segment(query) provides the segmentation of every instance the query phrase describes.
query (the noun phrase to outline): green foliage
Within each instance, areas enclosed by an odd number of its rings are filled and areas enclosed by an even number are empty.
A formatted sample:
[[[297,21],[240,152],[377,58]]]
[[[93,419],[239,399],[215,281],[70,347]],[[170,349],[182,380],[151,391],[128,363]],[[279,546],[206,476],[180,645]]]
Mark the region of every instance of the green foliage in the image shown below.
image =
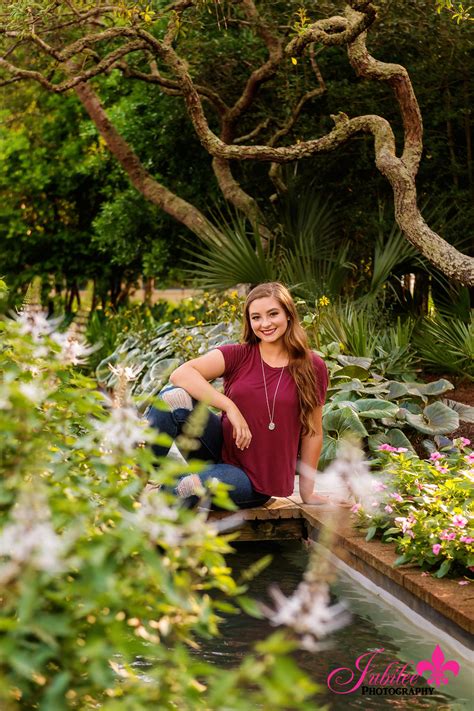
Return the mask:
[[[139,445],[164,436],[151,433],[138,416],[127,394],[127,382],[133,375],[123,369],[116,370],[118,383],[112,400],[108,401],[97,389],[94,381],[71,369],[71,344],[35,307],[28,307],[15,321],[1,321],[0,382],[0,590],[2,601],[0,616],[0,706],[9,710],[38,707],[50,711],[91,708],[149,710],[158,708],[209,709],[231,709],[269,708],[267,694],[272,686],[271,708],[305,709],[305,701],[316,688],[287,656],[295,644],[280,632],[263,643],[231,673],[200,661],[187,650],[201,637],[217,634],[221,608],[236,610],[246,586],[235,582],[224,556],[231,552],[230,537],[220,536],[202,514],[177,506],[173,496],[162,490],[144,488],[149,477],[169,485],[187,471],[198,471],[202,463],[178,464],[171,459],[156,463],[150,449]],[[146,676],[137,668],[136,659],[146,660]],[[222,501],[227,497],[219,484],[215,496]]]
[[[444,10],[448,11],[451,15],[452,19],[458,24],[465,21],[474,21],[471,12],[473,9],[472,5],[465,6],[464,3],[458,0],[436,0],[436,9],[439,14]]]
[[[460,437],[452,443],[431,454],[430,460],[422,460],[409,450],[384,443],[378,447],[378,458],[373,465],[381,468],[380,479],[375,481],[373,500],[366,509],[358,507],[358,524],[367,529],[367,541],[377,535],[385,542],[395,542],[399,557],[395,564],[415,563],[425,570],[434,571],[435,577],[443,577],[448,574],[463,575],[472,580],[474,567],[474,502],[472,482],[474,455],[469,447],[470,441]]]
[[[427,384],[414,382],[410,383],[386,379],[379,374],[370,360],[347,356],[328,354],[324,356],[330,372],[330,386],[326,403],[323,409],[323,427],[325,435],[319,468],[324,469],[337,456],[340,444],[348,433],[353,433],[366,443],[372,453],[384,442],[413,449],[410,440],[417,431],[432,436],[453,433],[459,426],[460,414],[454,408],[438,399],[453,387],[447,380],[440,380]],[[460,416],[469,418],[469,412]]]
[[[457,317],[437,313],[423,321],[422,325],[416,336],[415,343],[424,365],[429,369],[452,373],[472,379],[474,378],[474,314],[472,311],[467,321]]]

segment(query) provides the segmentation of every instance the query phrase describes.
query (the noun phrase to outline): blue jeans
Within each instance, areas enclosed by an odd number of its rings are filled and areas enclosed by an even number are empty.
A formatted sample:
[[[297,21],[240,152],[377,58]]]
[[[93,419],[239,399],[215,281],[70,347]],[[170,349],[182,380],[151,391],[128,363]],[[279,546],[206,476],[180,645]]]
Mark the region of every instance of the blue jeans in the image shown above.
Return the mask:
[[[260,506],[272,497],[256,491],[246,473],[238,467],[222,462],[221,455],[223,441],[221,419],[214,413],[209,411],[205,427],[202,433],[198,438],[200,445],[198,449],[193,452],[192,458],[212,463],[201,472],[191,477],[198,477],[201,484],[213,478],[233,487],[229,492],[230,499],[240,508],[250,508]],[[151,407],[146,414],[149,425],[160,432],[168,434],[173,440],[180,435],[184,426],[192,412],[190,409],[180,408],[168,411],[161,410]],[[170,448],[155,444],[151,446],[156,456],[166,456]],[[191,479],[190,475],[186,475],[179,480],[174,492],[180,497],[186,479]],[[199,497],[193,495],[185,497],[189,506],[197,503]],[[161,391],[160,395],[171,390],[171,385]],[[193,408],[197,402],[193,400]]]

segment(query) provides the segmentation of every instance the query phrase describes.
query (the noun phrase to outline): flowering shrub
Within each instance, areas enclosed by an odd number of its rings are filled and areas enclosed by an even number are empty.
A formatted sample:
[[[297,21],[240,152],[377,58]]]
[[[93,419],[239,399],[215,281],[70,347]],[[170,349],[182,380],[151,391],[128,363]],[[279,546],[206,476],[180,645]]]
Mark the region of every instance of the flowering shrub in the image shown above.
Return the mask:
[[[458,438],[450,445],[432,453],[428,460],[419,459],[415,454],[406,448],[383,444],[379,446],[378,460],[374,463],[382,469],[379,479],[374,479],[372,496],[362,504],[356,504],[353,509],[358,515],[360,525],[368,528],[367,541],[377,535],[387,542],[394,541],[400,555],[395,564],[415,563],[427,570],[434,571],[437,577],[442,577],[449,573],[465,575],[467,579],[474,579],[474,510],[473,506],[474,454],[469,447],[470,441],[464,438]]]
[[[70,333],[57,336],[54,323],[33,307],[25,309],[15,320],[0,321],[0,619],[0,707],[6,711],[26,708],[63,709],[146,709],[169,708],[242,709],[264,707],[267,687],[275,688],[271,707],[300,709],[315,687],[285,654],[295,646],[285,635],[268,638],[235,670],[228,672],[206,664],[187,652],[188,646],[197,646],[196,636],[217,634],[220,610],[230,611],[253,606],[231,574],[224,555],[231,551],[228,539],[206,521],[205,515],[177,506],[171,494],[144,487],[149,477],[171,485],[179,474],[195,471],[203,464],[164,460],[157,471],[151,449],[140,444],[158,437],[148,430],[129,400],[126,381],[136,377],[133,369],[116,369],[117,386],[111,399],[99,392],[94,381],[69,367],[88,355],[88,345]],[[288,682],[278,677],[278,658],[289,670]],[[221,484],[215,492],[221,502],[227,500]],[[135,662],[141,659],[147,662],[146,677]]]

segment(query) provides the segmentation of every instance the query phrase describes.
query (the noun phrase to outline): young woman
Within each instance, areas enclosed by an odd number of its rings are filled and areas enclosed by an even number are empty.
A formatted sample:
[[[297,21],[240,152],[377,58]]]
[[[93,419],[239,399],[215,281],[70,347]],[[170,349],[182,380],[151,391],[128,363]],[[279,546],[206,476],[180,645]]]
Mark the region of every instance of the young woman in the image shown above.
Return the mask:
[[[261,505],[273,496],[290,496],[293,491],[298,457],[304,465],[304,472],[316,472],[322,445],[322,411],[328,383],[327,369],[322,359],[310,350],[305,333],[299,322],[294,302],[287,288],[276,282],[259,284],[248,294],[245,305],[242,343],[222,346],[182,365],[171,374],[170,383],[159,395],[169,404],[170,413],[151,408],[148,418],[151,425],[175,438],[179,433],[198,400],[222,411],[221,418],[210,412],[205,430],[200,438],[200,449],[192,456],[212,462],[203,473],[184,476],[178,483],[175,493],[184,498],[195,496],[202,490],[202,483],[213,477],[232,486],[229,496],[241,509]],[[314,492],[314,478],[306,473],[300,473],[300,494],[305,504],[328,503],[328,498]],[[219,392],[209,383],[222,375],[224,379],[224,393]],[[155,446],[155,453],[162,456],[168,452],[164,447]]]

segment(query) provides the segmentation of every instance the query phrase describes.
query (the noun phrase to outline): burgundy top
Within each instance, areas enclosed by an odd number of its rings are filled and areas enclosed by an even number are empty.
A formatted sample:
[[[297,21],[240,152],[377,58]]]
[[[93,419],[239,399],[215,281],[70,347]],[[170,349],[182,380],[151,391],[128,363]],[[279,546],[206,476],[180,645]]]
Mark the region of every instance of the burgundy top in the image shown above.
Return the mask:
[[[287,367],[284,367],[276,398],[273,418],[276,426],[274,430],[268,430],[270,420],[266,401],[259,348],[257,344],[231,344],[217,347],[223,354],[225,362],[224,381],[224,392],[240,410],[248,425],[253,436],[249,447],[244,450],[237,449],[233,436],[233,428],[227,417],[226,413],[222,413],[223,442],[222,461],[243,469],[249,477],[255,490],[270,496],[287,496],[293,493],[297,459],[301,433],[300,411],[296,384]],[[312,353],[319,404],[324,404],[328,383],[328,376],[325,363],[320,357]],[[271,413],[276,389],[282,368],[264,364],[269,405]]]

